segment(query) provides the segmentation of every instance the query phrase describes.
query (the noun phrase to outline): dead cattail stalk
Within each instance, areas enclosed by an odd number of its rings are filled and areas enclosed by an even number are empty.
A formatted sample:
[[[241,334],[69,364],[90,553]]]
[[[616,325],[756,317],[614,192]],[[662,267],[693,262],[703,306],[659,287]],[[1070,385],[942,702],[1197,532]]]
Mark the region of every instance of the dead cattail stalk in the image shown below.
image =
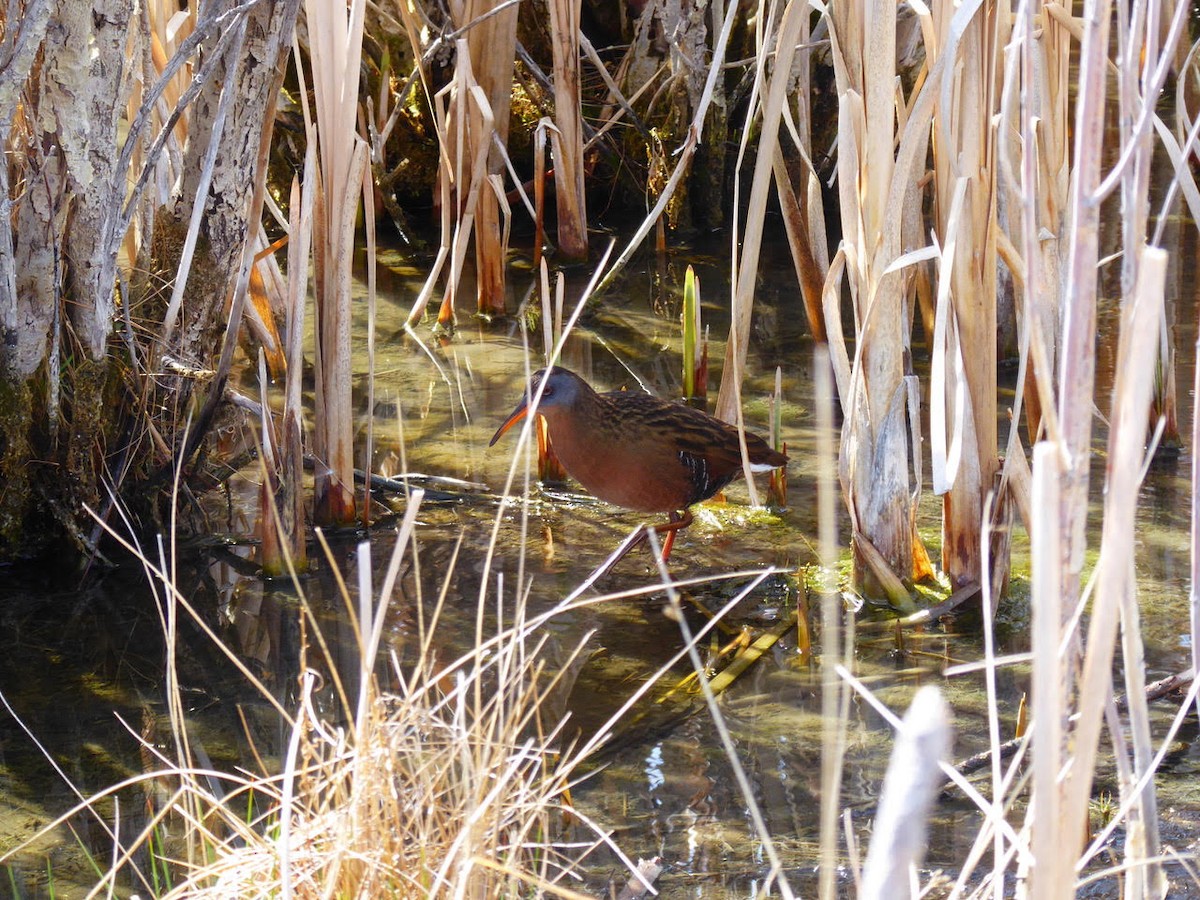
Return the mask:
[[[314,207],[313,245],[316,274],[316,396],[314,450],[318,463],[315,479],[314,518],[321,524],[351,524],[355,519],[352,401],[351,318],[351,273],[356,218],[369,147],[356,133],[358,87],[365,6],[364,0],[353,0],[346,9],[306,0],[315,106],[315,116],[306,119],[309,141],[319,147],[321,197]]]
[[[468,63],[477,97],[472,99],[461,89],[452,94],[449,137],[452,157],[464,152],[467,160],[485,159],[485,174],[500,174],[503,170],[503,158],[492,142],[507,143],[518,8],[516,4],[496,4],[491,0],[467,0],[455,11],[455,25],[467,33],[458,42],[457,67]],[[476,251],[477,305],[481,313],[502,313],[505,305],[505,273],[507,246],[502,239],[501,207],[495,191],[482,190],[476,197],[473,226]],[[462,211],[470,202],[462,192],[465,182],[461,175],[456,182],[458,207]],[[468,177],[473,190],[481,182],[474,171]]]
[[[308,266],[311,251],[316,182],[315,146],[309,145],[306,155],[303,187],[298,191],[294,182],[292,191],[290,239],[288,251],[287,314],[287,366],[283,423],[282,454],[284,495],[279,504],[279,509],[295,569],[303,572],[307,567],[307,553],[305,519],[305,498],[303,490],[303,410],[302,406],[304,322],[309,283]]]
[[[1011,124],[1000,132],[1014,137],[999,144],[1006,217],[1000,224],[1013,236],[1012,245],[1019,258],[1006,254],[1005,261],[1013,276],[1020,299],[1017,310],[1024,375],[1021,382],[1029,442],[1037,442],[1043,432],[1043,417],[1050,416],[1046,435],[1057,440],[1058,429],[1053,400],[1060,342],[1059,299],[1065,274],[1068,225],[1067,221],[1070,166],[1068,138],[1071,42],[1069,12],[1056,0],[1039,4],[1028,4],[1014,25],[1019,39],[1020,54],[1010,56],[1001,103],[1002,120]]]
[[[793,163],[790,157],[785,155],[783,145],[777,147],[773,159],[773,170],[788,240],[811,332],[815,340],[825,341],[825,331],[822,299],[823,287],[829,264],[829,251],[826,238],[823,203],[819,181],[813,162],[811,107],[813,52],[809,45],[811,36],[809,17],[803,17],[798,38],[800,63],[793,68],[798,77],[794,89],[795,130],[790,132],[797,145],[795,155],[799,155],[799,163]],[[794,179],[792,174],[797,168],[799,172]]]
[[[586,260],[588,248],[583,149],[583,130],[580,87],[580,22],[581,0],[548,0],[554,73],[555,121],[558,133],[555,142],[554,172],[556,189],[558,249],[568,260]]]
[[[842,408],[845,414],[839,475],[853,529],[856,580],[870,593],[885,594],[897,605],[911,603],[900,579],[912,577],[922,556],[915,530],[908,467],[911,417],[905,413],[912,391],[906,380],[907,322],[901,239],[907,208],[919,200],[915,166],[924,156],[934,104],[947,65],[945,53],[938,57],[904,116],[898,151],[895,144],[895,14],[877,2],[869,14],[850,3],[836,7],[830,24],[831,49],[839,95],[839,142],[838,161],[843,243],[830,266],[824,289],[825,319]],[[848,277],[856,332],[854,363],[849,358],[840,320],[839,294],[842,275]]]
[[[543,260],[543,246],[545,242],[545,205],[546,183],[546,155],[547,133],[554,124],[544,117],[535,130],[534,139],[534,180],[535,212],[534,216],[535,228],[533,251],[533,264],[535,268],[541,267]]]
[[[818,262],[806,208],[812,197],[807,192],[800,194],[793,187],[787,164],[781,151],[778,147],[772,164],[781,210],[810,330],[815,340],[825,341],[826,334],[821,302],[822,290],[828,267],[822,268]],[[805,181],[815,174],[805,171],[801,178]],[[802,203],[799,197],[804,197],[806,202]],[[815,193],[819,199],[820,194],[818,189]]]
[[[1078,597],[1086,536],[1092,406],[1094,389],[1099,200],[1101,153],[1104,143],[1104,116],[1107,70],[1106,55],[1112,4],[1107,0],[1089,0],[1084,18],[1075,113],[1074,154],[1075,175],[1070,212],[1070,241],[1062,299],[1063,329],[1057,415],[1062,426],[1063,450],[1069,463],[1064,475],[1059,514],[1063,540],[1064,593],[1069,597]],[[1076,835],[1082,828],[1082,815],[1076,811]]]
[[[452,170],[448,152],[448,132],[443,95],[433,95],[423,57],[423,49],[419,37],[420,25],[414,10],[405,3],[400,3],[399,9],[414,58],[418,59],[418,70],[431,111],[439,152],[439,164],[435,200],[435,205],[439,212],[440,226],[440,240],[438,250],[427,277],[405,322],[405,329],[411,329],[421,319],[440,279],[446,261],[450,258],[454,239],[452,192]]]
[[[1175,59],[1186,16],[1186,4],[1176,4],[1169,21],[1162,18],[1166,6],[1155,4],[1148,6],[1143,15],[1122,15],[1121,22],[1129,22],[1118,30],[1117,87],[1122,154],[1117,169],[1101,186],[1102,191],[1119,174],[1122,215],[1122,293],[1128,296],[1137,279],[1138,250],[1146,241],[1150,202],[1150,184],[1155,140],[1148,123],[1151,110],[1160,97],[1163,75]],[[1166,420],[1160,447],[1178,448],[1178,427],[1174,420],[1174,339],[1164,311],[1160,324],[1160,349],[1148,430],[1153,433],[1162,418]]]
[[[484,203],[498,202],[495,194],[484,187],[488,177],[489,158],[492,151],[490,140],[483,140],[483,135],[491,135],[495,126],[492,107],[476,80],[467,43],[461,39],[456,42],[457,52],[453,81],[439,95],[439,106],[442,95],[449,95],[449,107],[444,118],[450,153],[443,155],[439,176],[442,197],[457,197],[456,214],[453,218],[453,238],[449,255],[450,272],[437,322],[444,330],[453,324],[457,296],[464,269],[466,255],[473,233],[476,238],[477,262],[481,253],[494,254],[494,249],[480,250],[476,224]],[[484,280],[494,286],[497,278],[503,285],[503,264],[489,275],[478,270],[479,287],[478,298],[484,297]],[[463,183],[470,184],[466,194],[461,193]],[[427,287],[432,287],[433,278],[427,280]]]
[[[259,502],[257,530],[260,539],[259,558],[264,576],[276,577],[286,572],[285,552],[282,546],[287,537],[282,533],[282,521],[276,510],[276,499],[280,493],[281,483],[280,473],[281,461],[278,445],[278,433],[269,401],[269,384],[264,352],[260,347],[259,354],[258,376],[260,403],[259,433],[260,461],[262,476],[259,486]]]
[[[822,900],[833,900],[836,896],[837,880],[838,815],[844,754],[844,723],[838,713],[845,700],[845,692],[836,675],[842,640],[840,596],[826,585],[821,591],[821,654],[822,714],[819,895]],[[836,500],[836,451],[834,441],[834,409],[835,395],[828,349],[820,344],[814,352],[815,395],[817,408],[818,511],[820,560],[823,573],[835,571],[838,555]]]
[[[308,261],[311,243],[312,212],[314,191],[315,147],[310,145],[306,157],[304,188],[294,176],[290,192],[289,254],[287,297],[288,306],[286,363],[280,367],[284,383],[285,399],[281,426],[274,421],[269,398],[270,383],[263,368],[267,355],[261,347],[259,377],[261,453],[263,477],[260,489],[259,528],[262,538],[259,556],[264,576],[277,577],[307,569],[303,481],[301,387],[303,376],[303,320],[308,291]]]
[[[361,470],[365,473],[360,520],[365,528],[371,525],[371,479],[374,463],[374,430],[375,408],[377,273],[377,257],[375,189],[371,167],[363,166],[361,170],[362,180],[361,189],[364,217],[364,227],[366,239],[365,258],[367,281],[367,404],[366,441]]]
[[[954,437],[933,436],[935,447],[953,442],[959,449],[955,471],[936,490],[943,494],[942,567],[955,586],[968,582],[1003,581],[1008,557],[991,560],[1003,570],[995,574],[981,572],[984,500],[999,468],[997,435],[996,172],[996,134],[992,121],[999,97],[999,50],[1007,43],[1008,17],[982,3],[964,24],[960,7],[942,1],[932,5],[932,30],[940,37],[939,53],[957,58],[942,84],[942,98],[935,120],[934,162],[936,222],[945,253],[954,253],[941,263],[938,297],[950,307],[938,306],[939,322],[954,318],[944,332],[951,340],[939,346],[935,337],[934,354],[948,357],[934,366],[944,375],[944,384],[931,386],[931,403],[936,410],[946,403],[953,406]]]
[[[1193,488],[1190,515],[1190,560],[1189,615],[1192,669],[1193,673],[1200,673],[1200,494]],[[1200,364],[1195,369],[1193,392],[1192,448],[1200,448]],[[1200,485],[1200,453],[1192,453],[1191,475],[1192,485]],[[1200,360],[1200,334],[1197,335],[1196,356]],[[1200,718],[1200,701],[1197,702],[1196,714]]]

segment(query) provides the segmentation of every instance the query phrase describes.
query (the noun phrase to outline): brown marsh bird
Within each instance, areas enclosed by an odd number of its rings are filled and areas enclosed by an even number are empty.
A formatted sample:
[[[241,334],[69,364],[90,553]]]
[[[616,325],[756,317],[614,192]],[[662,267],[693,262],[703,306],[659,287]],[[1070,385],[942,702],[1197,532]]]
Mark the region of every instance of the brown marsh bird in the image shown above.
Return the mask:
[[[743,471],[738,429],[701,411],[640,392],[619,391],[598,393],[568,368],[556,367],[535,372],[524,397],[491,439],[490,446],[528,414],[530,403],[544,382],[538,413],[545,419],[553,448],[566,471],[594,496],[613,504],[641,512],[668,512],[670,521],[657,529],[667,532],[662,559],[668,558],[676,532],[694,521],[688,507],[714,495]],[[765,471],[786,465],[789,457],[773,449],[758,436],[747,432],[745,438],[752,471]]]

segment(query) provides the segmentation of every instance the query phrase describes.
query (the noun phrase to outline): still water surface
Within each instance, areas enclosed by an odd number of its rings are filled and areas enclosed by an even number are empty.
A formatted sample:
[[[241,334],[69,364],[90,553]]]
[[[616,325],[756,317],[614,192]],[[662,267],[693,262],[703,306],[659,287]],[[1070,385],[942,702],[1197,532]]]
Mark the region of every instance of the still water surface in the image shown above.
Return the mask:
[[[491,450],[486,443],[521,394],[527,350],[521,317],[484,324],[462,309],[457,335],[440,347],[423,328],[424,347],[399,329],[423,278],[421,264],[392,251],[381,266],[373,409],[368,409],[366,334],[357,333],[359,438],[364,456],[370,420],[375,467],[459,478],[474,484],[425,501],[417,530],[421,574],[407,573],[389,621],[387,647],[403,657],[413,640],[418,596],[430,602],[450,578],[446,653],[472,638],[480,587],[526,578],[533,613],[549,607],[573,590],[641,520],[566,489],[531,489],[522,569],[522,508],[497,503],[511,465],[516,431]],[[93,792],[148,765],[130,732],[155,736],[163,721],[161,624],[139,571],[130,566],[81,591],[57,577],[8,579],[0,604],[0,688],[16,712],[80,791]],[[768,867],[707,711],[690,699],[685,705],[644,703],[614,739],[573,799],[591,818],[611,828],[627,855],[664,858],[663,894],[711,899],[752,896]],[[670,566],[677,579],[770,568],[774,573],[725,615],[730,631],[769,629],[794,610],[805,585],[795,573],[816,564],[812,351],[785,248],[771,247],[764,260],[744,396],[748,427],[765,433],[768,395],[778,365],[784,381],[783,433],[791,458],[787,509],[751,512],[744,483],[729,488],[726,503],[704,507],[676,543]],[[820,678],[797,655],[793,630],[724,694],[720,704],[793,887],[810,896],[816,884],[820,756]],[[719,247],[699,246],[677,253],[666,265],[635,268],[583,317],[563,360],[599,388],[645,386],[661,396],[679,396],[679,289],[687,262],[700,273],[712,335],[725,335],[726,264]],[[253,530],[254,471],[246,471],[225,497],[205,501],[209,532],[231,538],[226,546],[181,554],[180,579],[199,609],[272,689],[288,697],[299,667],[297,611],[291,593],[258,580],[247,539]],[[549,663],[583,644],[585,660],[561,706],[584,733],[599,725],[683,643],[678,625],[665,615],[661,593],[594,605],[550,624]],[[921,684],[939,684],[956,716],[955,759],[986,747],[986,709],[982,675],[942,676],[947,665],[983,657],[980,616],[966,611],[920,632],[861,632],[854,646],[856,672],[885,704],[900,713]],[[1188,448],[1180,458],[1151,469],[1143,493],[1137,537],[1149,681],[1187,668]],[[197,629],[183,625],[180,667],[196,740],[218,768],[248,760],[247,722],[258,754],[277,758],[286,736],[267,706]],[[0,847],[19,841],[71,804],[73,796],[27,735],[7,715],[0,741]],[[891,744],[891,728],[857,698],[850,706],[843,802],[862,853]],[[22,896],[77,896],[95,879],[77,849],[80,843],[108,853],[97,823],[77,817],[78,840],[65,832],[21,861]],[[1194,724],[1186,727],[1159,780],[1164,842],[1194,853],[1200,803],[1194,777],[1200,761]],[[1189,434],[1195,335],[1193,254],[1180,254],[1170,312],[1179,361],[1180,431]],[[978,814],[962,797],[949,795],[938,804],[926,867],[957,873],[979,827]],[[998,654],[1028,650],[1023,529],[1018,526],[1012,594],[997,614]],[[304,584],[311,602],[328,611],[331,642],[348,654],[353,643],[323,559]],[[692,588],[687,616],[695,629],[748,585],[750,576]],[[596,587],[609,594],[653,585],[658,577],[644,548],[628,557]],[[1011,735],[1029,671],[1015,665],[998,673],[1003,738]],[[939,501],[925,491],[921,523],[935,560]],[[395,530],[386,522],[371,533],[375,565],[385,566]],[[132,795],[119,812],[130,835],[145,805]],[[345,571],[359,535],[331,541]],[[489,571],[482,560],[499,513],[498,551]],[[1102,384],[1112,379],[1107,338],[1098,356]],[[568,305],[590,273],[568,271]],[[1162,733],[1174,707],[1155,708],[1155,734]],[[1103,327],[1115,335],[1115,307],[1102,309]],[[719,375],[723,342],[713,339],[712,370]],[[652,699],[689,671],[685,665],[669,675]],[[618,866],[597,859],[597,884]],[[1097,499],[1103,473],[1101,454],[1092,480]],[[513,288],[523,294],[531,277],[517,272]],[[457,566],[449,566],[460,536],[464,543]],[[1116,790],[1107,774],[1098,789]],[[527,471],[518,466],[517,495]],[[860,622],[880,616],[865,608]]]

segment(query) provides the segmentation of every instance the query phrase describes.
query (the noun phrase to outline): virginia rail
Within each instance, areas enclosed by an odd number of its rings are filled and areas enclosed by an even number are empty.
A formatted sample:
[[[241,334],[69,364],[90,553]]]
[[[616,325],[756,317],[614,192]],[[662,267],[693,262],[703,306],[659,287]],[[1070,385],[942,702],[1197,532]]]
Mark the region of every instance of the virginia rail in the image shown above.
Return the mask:
[[[556,367],[535,372],[524,397],[491,439],[489,447],[526,415],[540,385],[545,384],[537,411],[546,421],[552,445],[565,470],[593,495],[612,504],[643,512],[668,512],[670,521],[657,529],[666,532],[662,559],[668,558],[676,532],[694,521],[688,507],[714,495],[743,471],[738,429],[701,411],[640,392],[597,392],[568,368]],[[787,464],[788,456],[773,449],[759,437],[747,431],[745,438],[752,471],[767,471]]]

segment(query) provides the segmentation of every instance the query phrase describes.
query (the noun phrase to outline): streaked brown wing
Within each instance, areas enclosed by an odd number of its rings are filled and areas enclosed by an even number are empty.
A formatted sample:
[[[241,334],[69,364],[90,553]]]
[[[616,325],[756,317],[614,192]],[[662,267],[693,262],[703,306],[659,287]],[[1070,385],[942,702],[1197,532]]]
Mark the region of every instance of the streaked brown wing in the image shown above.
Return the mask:
[[[620,418],[626,428],[638,435],[634,440],[670,452],[686,470],[692,490],[688,505],[710,497],[736,477],[741,468],[741,458],[736,429],[714,418],[685,405],[662,400],[643,393],[613,392],[603,395],[606,400],[621,408]],[[747,434],[748,445],[752,447],[757,437]]]

